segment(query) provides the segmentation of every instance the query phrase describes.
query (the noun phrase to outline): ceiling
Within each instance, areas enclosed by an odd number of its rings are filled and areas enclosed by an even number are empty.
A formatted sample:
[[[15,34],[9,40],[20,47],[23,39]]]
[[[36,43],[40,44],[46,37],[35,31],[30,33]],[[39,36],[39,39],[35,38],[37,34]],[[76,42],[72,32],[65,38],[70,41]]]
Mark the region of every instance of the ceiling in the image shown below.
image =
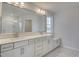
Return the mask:
[[[79,8],[79,2],[33,2],[34,5],[38,5],[37,6],[50,11],[52,12],[56,12],[63,9],[68,8],[72,8],[76,7]]]

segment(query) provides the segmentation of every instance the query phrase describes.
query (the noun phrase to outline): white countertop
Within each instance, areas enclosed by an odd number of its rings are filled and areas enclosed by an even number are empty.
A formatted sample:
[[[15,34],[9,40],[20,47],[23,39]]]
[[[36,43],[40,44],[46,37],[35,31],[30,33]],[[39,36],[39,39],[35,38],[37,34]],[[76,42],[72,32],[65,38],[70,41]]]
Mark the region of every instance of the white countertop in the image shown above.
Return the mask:
[[[37,35],[25,36],[13,38],[10,38],[0,39],[0,45],[8,43],[17,42],[18,41],[27,40],[39,37],[48,36],[53,35],[51,34],[40,34],[42,35]]]

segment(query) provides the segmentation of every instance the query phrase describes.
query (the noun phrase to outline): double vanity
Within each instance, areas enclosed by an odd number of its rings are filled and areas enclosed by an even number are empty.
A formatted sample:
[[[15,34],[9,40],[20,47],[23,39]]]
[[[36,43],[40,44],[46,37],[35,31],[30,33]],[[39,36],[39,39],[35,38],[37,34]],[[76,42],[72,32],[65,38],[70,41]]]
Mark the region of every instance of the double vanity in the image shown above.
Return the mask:
[[[27,7],[23,8],[21,8],[17,6],[12,5],[15,3],[10,4],[5,2],[4,2],[0,4],[1,7],[0,8],[1,8],[0,13],[1,11],[0,16],[1,14],[0,19],[0,56],[3,57],[37,57],[44,56],[49,52],[53,50],[59,46],[60,46],[61,42],[61,39],[57,37],[56,38],[54,34],[51,33],[54,33],[54,23],[53,23],[54,21],[53,14],[49,12],[46,11],[46,15],[45,13],[44,15],[37,12],[38,9],[40,9],[36,6],[32,4],[26,3],[25,1],[25,6],[28,6],[28,9]],[[51,24],[50,25],[50,26],[47,25]]]
[[[37,57],[44,56],[49,52],[53,50],[57,47],[60,46],[61,42],[61,39],[58,38],[53,36],[53,34],[43,33],[42,34],[38,33],[39,34],[35,33],[37,34],[33,33],[28,34],[30,35],[24,35],[22,34],[17,37],[13,38],[4,38],[0,39],[0,56],[3,57]]]

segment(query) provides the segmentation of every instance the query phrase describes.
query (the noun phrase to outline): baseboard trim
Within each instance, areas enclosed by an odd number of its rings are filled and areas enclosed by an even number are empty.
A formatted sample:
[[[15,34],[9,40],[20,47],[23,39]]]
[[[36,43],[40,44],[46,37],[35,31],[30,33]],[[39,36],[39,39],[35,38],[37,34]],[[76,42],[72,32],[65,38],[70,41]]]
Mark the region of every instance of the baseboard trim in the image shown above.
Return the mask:
[[[62,46],[65,48],[71,49],[79,52],[79,49],[74,48],[67,46]]]

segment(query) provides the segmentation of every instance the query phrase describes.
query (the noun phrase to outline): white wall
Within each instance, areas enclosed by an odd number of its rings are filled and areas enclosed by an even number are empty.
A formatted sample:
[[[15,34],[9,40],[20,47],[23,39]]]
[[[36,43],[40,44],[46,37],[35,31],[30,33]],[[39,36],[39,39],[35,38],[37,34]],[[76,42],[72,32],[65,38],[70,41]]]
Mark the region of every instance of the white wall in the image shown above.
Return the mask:
[[[62,38],[63,44],[64,46],[69,47],[74,49],[79,50],[79,7],[73,7],[75,8],[71,7],[73,8],[67,8],[62,10],[57,13],[56,14],[54,17],[54,30],[56,35]]]

